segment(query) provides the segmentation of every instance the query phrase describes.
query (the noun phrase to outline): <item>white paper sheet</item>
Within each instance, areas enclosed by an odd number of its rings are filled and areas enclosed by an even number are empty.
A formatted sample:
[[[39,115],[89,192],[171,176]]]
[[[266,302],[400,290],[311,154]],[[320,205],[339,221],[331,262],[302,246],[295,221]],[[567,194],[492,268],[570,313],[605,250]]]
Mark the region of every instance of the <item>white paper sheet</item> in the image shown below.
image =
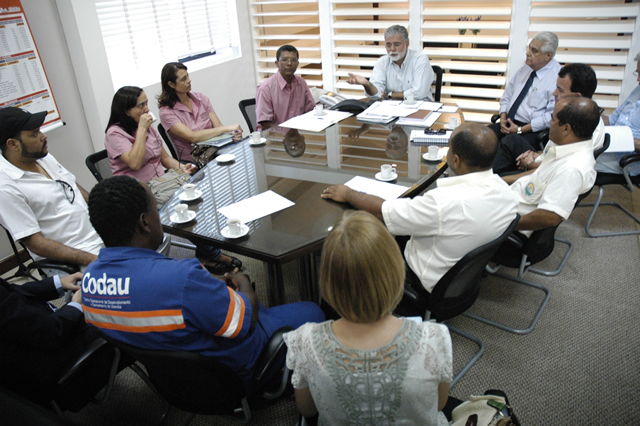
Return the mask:
[[[443,106],[437,111],[444,113],[454,113],[458,111],[458,106]]]
[[[293,202],[270,190],[268,191],[228,206],[218,209],[219,212],[228,218],[238,218],[245,223],[258,219],[295,205]]]
[[[386,200],[396,199],[405,192],[410,187],[383,182],[372,179],[357,176],[345,183],[345,185],[356,191],[378,196]]]
[[[425,101],[420,105],[419,109],[422,110],[436,111],[440,109],[443,105],[443,103],[439,102],[431,102]]]
[[[405,117],[418,111],[417,104],[411,107],[398,101],[385,101],[383,102],[377,102],[370,107],[365,112],[388,116],[401,117]]]
[[[316,115],[314,110],[306,113],[292,118],[279,125],[281,127],[318,132],[319,132],[336,123],[352,115],[351,113],[339,111],[325,110],[326,114],[322,115]]]
[[[610,147],[605,151],[609,153],[620,152],[629,152],[634,151],[634,142],[633,135],[630,128],[627,126],[605,126],[605,133],[610,133]]]

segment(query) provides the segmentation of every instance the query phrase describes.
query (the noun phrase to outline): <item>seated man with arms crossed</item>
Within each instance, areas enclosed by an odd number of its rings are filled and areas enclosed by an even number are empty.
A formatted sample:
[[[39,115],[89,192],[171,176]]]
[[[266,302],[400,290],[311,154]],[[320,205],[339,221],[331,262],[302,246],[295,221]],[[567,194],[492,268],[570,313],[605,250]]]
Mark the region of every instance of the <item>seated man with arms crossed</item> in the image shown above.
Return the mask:
[[[420,282],[427,291],[431,292],[438,281],[454,264],[470,251],[499,237],[516,216],[516,197],[509,188],[491,169],[499,142],[491,130],[481,125],[467,123],[454,130],[449,142],[447,157],[448,166],[457,176],[437,180],[437,188],[413,199],[405,198],[386,201],[379,197],[355,191],[344,185],[331,186],[323,192],[322,197],[341,202],[347,202],[356,208],[367,211],[384,221],[391,234],[411,236],[403,253],[407,264],[407,283]]]
[[[409,36],[406,28],[399,25],[394,25],[386,29],[384,37],[387,55],[381,57],[376,63],[373,69],[370,80],[357,74],[349,73],[350,78],[346,81],[351,84],[358,84],[363,86],[368,97],[375,100],[382,98],[393,99],[404,99],[407,94],[412,94],[416,100],[433,100],[431,88],[434,78],[434,73],[427,56],[418,51],[409,50]]]
[[[275,63],[278,68],[277,72],[266,80],[257,88],[256,97],[256,110],[257,130],[260,131],[282,123],[294,117],[310,111],[316,106],[314,99],[304,79],[294,74],[298,66],[299,55],[297,49],[290,45],[283,45],[277,50]]]
[[[529,236],[532,231],[555,226],[570,216],[579,195],[589,190],[594,184],[596,175],[592,136],[599,122],[599,107],[590,99],[582,97],[566,97],[555,104],[550,127],[550,141],[542,155],[540,166],[532,174],[525,175],[507,176],[518,180],[510,187],[518,199],[518,213],[522,216],[516,229]]]
[[[520,135],[514,134],[503,137],[500,148],[493,167],[494,172],[501,175],[508,174],[518,170],[528,170],[538,167],[540,162],[535,160],[542,153],[535,144],[531,144]],[[556,102],[569,96],[582,96],[591,99],[597,87],[597,78],[593,69],[588,64],[576,63],[565,65],[559,72],[556,85],[556,90],[552,93]],[[594,150],[603,146],[605,136],[604,123],[601,118],[593,136]]]
[[[608,117],[604,117],[605,124],[613,126],[627,126],[631,129],[634,140],[635,153],[640,153],[640,86],[639,84],[631,93],[623,103],[616,109],[612,115]],[[604,152],[598,159],[596,163],[596,171],[605,173],[622,174],[623,172],[619,162],[624,157],[633,154],[634,152],[614,153],[608,153]],[[632,176],[640,175],[640,162],[631,163],[628,173]],[[640,51],[634,58],[636,62],[636,71],[633,73],[640,84]]]
[[[555,89],[556,78],[560,69],[560,65],[554,58],[558,44],[558,37],[553,33],[544,31],[536,34],[531,41],[527,49],[525,65],[520,68],[508,84],[500,101],[500,122],[488,125],[500,139],[509,134],[520,134],[533,146],[537,137],[537,133],[549,127],[550,116],[555,103],[554,97],[552,94]]]
[[[88,214],[86,200],[89,194],[76,183],[76,178],[57,161],[48,151],[47,137],[39,130],[47,115],[46,111],[33,114],[15,107],[8,107],[0,110],[0,185],[0,222],[11,234],[14,240],[21,241],[29,250],[36,260],[43,258],[82,265],[86,265],[95,260],[99,251],[103,246],[102,241],[91,225]]]
[[[296,328],[307,322],[322,322],[325,316],[318,306],[310,302],[300,302],[265,309],[259,304],[248,275],[225,275],[225,282],[211,276],[196,259],[179,260],[169,258],[155,251],[163,239],[162,227],[154,198],[147,186],[128,176],[116,176],[98,183],[92,190],[89,199],[89,212],[92,223],[105,242],[106,248],[101,250],[98,259],[88,267],[82,281],[83,303],[87,322],[99,328],[111,338],[143,349],[191,351],[216,358],[238,374],[249,392],[253,387],[253,370],[262,350],[274,332],[285,325]]]

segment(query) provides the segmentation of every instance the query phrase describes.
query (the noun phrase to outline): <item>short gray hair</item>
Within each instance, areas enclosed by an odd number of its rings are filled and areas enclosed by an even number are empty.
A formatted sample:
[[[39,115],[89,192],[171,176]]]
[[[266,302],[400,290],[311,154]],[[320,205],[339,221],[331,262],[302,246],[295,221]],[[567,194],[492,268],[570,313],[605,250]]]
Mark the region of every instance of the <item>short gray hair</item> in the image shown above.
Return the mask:
[[[547,53],[551,52],[555,56],[559,41],[557,35],[551,32],[547,31],[536,33],[532,39],[544,42],[541,48],[542,53]]]
[[[406,28],[400,25],[394,25],[386,29],[384,36],[385,39],[394,35],[398,34],[402,35],[403,39],[405,42],[409,40],[409,37],[408,32]]]
[[[636,62],[640,62],[640,52],[638,52],[635,57],[634,60]]]

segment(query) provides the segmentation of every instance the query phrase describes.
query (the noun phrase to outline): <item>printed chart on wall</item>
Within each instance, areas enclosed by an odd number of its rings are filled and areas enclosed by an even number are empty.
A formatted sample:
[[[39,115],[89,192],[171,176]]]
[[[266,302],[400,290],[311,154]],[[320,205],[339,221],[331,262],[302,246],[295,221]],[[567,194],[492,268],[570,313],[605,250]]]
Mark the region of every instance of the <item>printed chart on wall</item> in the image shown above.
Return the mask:
[[[59,126],[63,125],[55,100],[51,91],[47,77],[20,0],[0,0],[0,108],[12,106],[22,108],[33,113],[46,110],[48,114],[41,130],[47,131]]]

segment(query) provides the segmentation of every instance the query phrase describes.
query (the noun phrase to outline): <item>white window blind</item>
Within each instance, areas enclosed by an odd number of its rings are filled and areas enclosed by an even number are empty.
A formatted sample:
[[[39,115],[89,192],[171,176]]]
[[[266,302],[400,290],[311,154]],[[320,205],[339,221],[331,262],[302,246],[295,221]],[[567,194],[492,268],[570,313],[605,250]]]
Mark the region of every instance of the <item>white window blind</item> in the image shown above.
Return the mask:
[[[277,49],[281,46],[287,44],[295,46],[298,50],[300,59],[296,74],[304,78],[309,86],[322,87],[322,68],[318,0],[250,0],[250,17],[252,25],[255,52],[257,80],[258,84],[277,72],[275,62]]]
[[[237,16],[234,0],[96,0],[96,8],[112,78],[115,89],[125,85],[146,86],[160,81],[160,70],[165,63],[177,61],[179,58],[216,50],[216,54],[186,63],[190,70],[201,69],[227,57],[235,57],[239,55],[239,40]]]
[[[598,86],[593,98],[609,115],[625,97],[621,98],[623,82],[631,80],[631,85],[635,87],[635,77],[631,74],[635,69],[635,62],[629,70],[628,64],[637,53],[630,51],[634,29],[640,12],[640,5],[636,3],[629,3],[622,0],[611,0],[600,2],[558,0],[554,1],[533,1],[529,29],[530,37],[540,31],[552,31],[558,35],[560,43],[555,58],[562,64],[583,62],[592,66],[598,79]]]

